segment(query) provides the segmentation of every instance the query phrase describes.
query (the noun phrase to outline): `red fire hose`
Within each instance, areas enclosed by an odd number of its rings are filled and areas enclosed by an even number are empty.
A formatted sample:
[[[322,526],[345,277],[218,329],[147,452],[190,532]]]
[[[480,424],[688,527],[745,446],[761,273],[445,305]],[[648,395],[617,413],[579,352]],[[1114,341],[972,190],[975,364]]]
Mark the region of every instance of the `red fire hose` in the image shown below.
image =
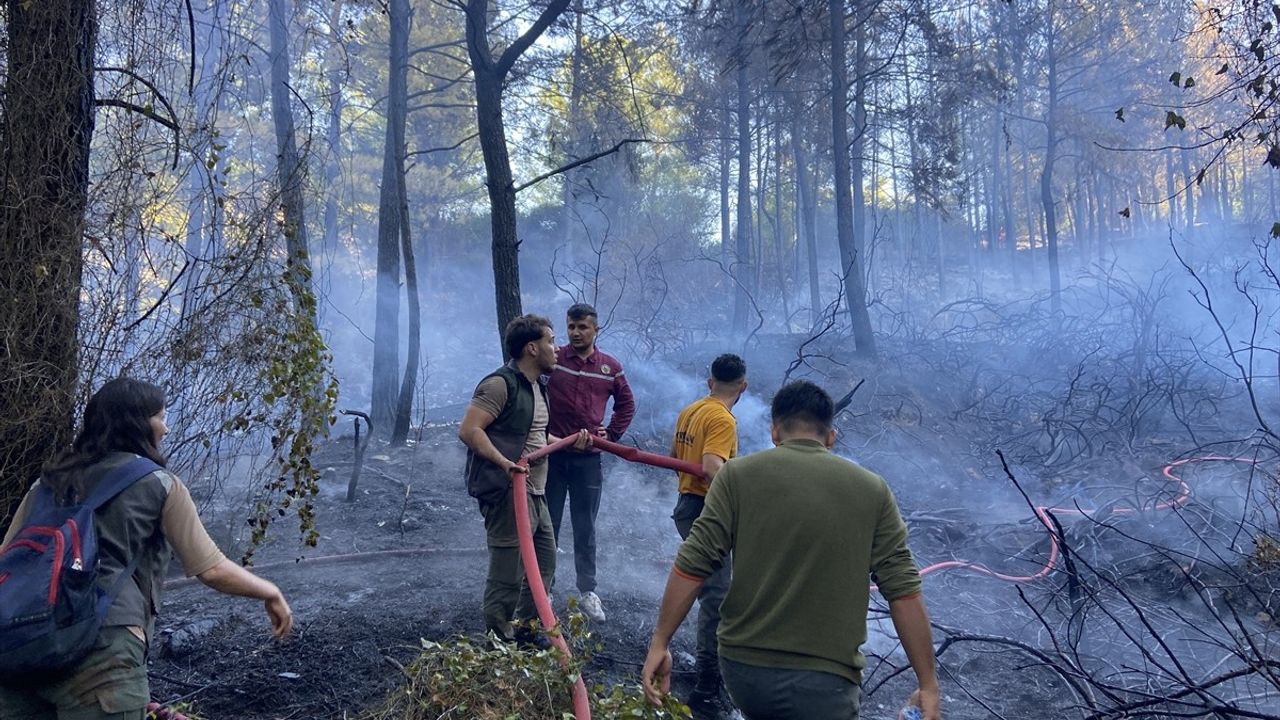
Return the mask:
[[[542,581],[534,546],[528,511],[527,474],[530,463],[575,444],[576,435],[559,440],[521,458],[519,462],[520,471],[514,474],[513,483],[515,511],[521,557],[540,621],[550,636],[551,643],[563,653],[563,663],[567,666],[571,653],[562,633],[550,633],[558,624]],[[1049,557],[1042,568],[1032,575],[1010,575],[997,572],[981,564],[960,560],[951,560],[932,564],[921,569],[920,576],[951,569],[965,569],[1008,582],[1027,583],[1046,577],[1056,566],[1061,551],[1049,514],[1085,516],[1087,512],[1074,508],[1035,506],[1034,511],[1037,518],[1049,533],[1050,543]],[[1220,461],[1256,464],[1253,458],[1218,456],[1205,456],[1174,461],[1163,468],[1163,474],[1170,482],[1177,483],[1177,495],[1171,499],[1137,507],[1116,508],[1109,511],[1110,515],[1129,515],[1149,510],[1167,510],[1184,506],[1190,500],[1191,490],[1186,481],[1174,474],[1175,468],[1191,463]],[[593,437],[593,447],[607,451],[626,460],[702,476],[701,465],[619,444],[600,437]],[[572,690],[573,707],[576,720],[591,720],[591,711],[583,677],[579,673]],[[185,716],[152,702],[146,709],[160,720],[188,720]]]
[[[573,445],[578,437],[569,436],[525,456],[519,461],[520,471],[514,475],[514,501],[520,552],[527,579],[542,625],[549,634],[551,641],[563,654],[563,663],[567,666],[571,654],[562,634],[550,632],[558,625],[543,584],[535,551],[529,517],[526,480],[529,464],[550,454]],[[608,451],[627,460],[702,475],[701,465],[647,452],[595,437],[592,445]],[[580,673],[574,684],[572,692],[574,715],[577,720],[590,720],[591,712],[584,681]]]
[[[1048,514],[1086,516],[1086,512],[1074,507],[1035,506],[1034,511],[1037,518],[1048,532],[1050,541],[1049,557],[1042,568],[1032,575],[1008,575],[997,572],[981,564],[959,560],[944,561],[924,567],[920,571],[921,577],[936,572],[951,569],[965,569],[1009,582],[1022,583],[1033,582],[1049,575],[1056,566],[1060,554],[1059,541]],[[1184,506],[1190,500],[1191,490],[1186,481],[1174,474],[1174,469],[1190,463],[1219,461],[1255,464],[1252,458],[1217,456],[1204,456],[1175,461],[1165,466],[1162,473],[1170,482],[1177,483],[1177,495],[1169,500],[1155,502],[1139,507],[1122,507],[1109,510],[1109,515],[1130,515],[1149,510],[1168,510]]]

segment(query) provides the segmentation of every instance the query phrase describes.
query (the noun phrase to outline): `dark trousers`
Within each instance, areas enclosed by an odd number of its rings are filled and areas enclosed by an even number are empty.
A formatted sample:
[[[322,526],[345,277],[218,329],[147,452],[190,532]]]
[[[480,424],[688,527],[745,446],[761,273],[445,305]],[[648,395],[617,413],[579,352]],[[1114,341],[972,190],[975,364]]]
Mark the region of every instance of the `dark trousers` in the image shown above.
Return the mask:
[[[697,625],[697,645],[696,656],[699,685],[718,675],[718,655],[717,632],[720,620],[721,605],[728,591],[731,578],[731,564],[727,561],[720,569],[705,579],[698,596],[699,610]],[[693,494],[681,494],[672,516],[681,539],[688,538],[695,520],[700,516],[705,504],[705,497]]]
[[[740,663],[721,657],[719,661],[725,686],[735,705],[748,720],[855,720],[859,717],[860,697],[860,686],[841,676],[826,672],[770,668]]]
[[[600,454],[561,452],[550,456],[546,495],[557,546],[561,529],[566,495],[569,501],[570,517],[573,530],[574,556],[578,590],[583,593],[596,590],[596,539],[595,524],[601,499],[603,479]]]
[[[520,556],[514,506],[514,493],[509,489],[500,503],[479,505],[484,518],[489,552],[489,564],[484,593],[483,608],[486,628],[505,640],[513,637],[512,620],[522,621],[537,619],[537,614]],[[544,496],[529,494],[528,499],[530,521],[535,551],[541,577],[547,591],[551,593],[555,571],[555,544],[552,527]]]

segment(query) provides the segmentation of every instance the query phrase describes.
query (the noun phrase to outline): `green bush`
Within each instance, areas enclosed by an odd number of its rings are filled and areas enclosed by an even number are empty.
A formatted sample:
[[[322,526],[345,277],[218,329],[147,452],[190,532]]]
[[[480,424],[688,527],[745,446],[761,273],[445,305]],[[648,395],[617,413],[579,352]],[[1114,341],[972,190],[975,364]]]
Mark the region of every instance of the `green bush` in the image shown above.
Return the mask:
[[[422,641],[423,653],[403,670],[408,684],[390,694],[383,705],[365,715],[365,720],[439,720],[450,718],[473,720],[572,720],[571,687],[599,646],[580,613],[570,613],[568,637],[574,638],[573,656],[567,667],[561,662],[561,654],[557,649],[528,650],[490,638],[480,642],[462,636],[445,642]],[[664,719],[688,719],[690,710],[669,695],[661,709],[647,703],[638,683],[608,687],[597,685],[589,689],[593,719],[604,720],[615,718]]]

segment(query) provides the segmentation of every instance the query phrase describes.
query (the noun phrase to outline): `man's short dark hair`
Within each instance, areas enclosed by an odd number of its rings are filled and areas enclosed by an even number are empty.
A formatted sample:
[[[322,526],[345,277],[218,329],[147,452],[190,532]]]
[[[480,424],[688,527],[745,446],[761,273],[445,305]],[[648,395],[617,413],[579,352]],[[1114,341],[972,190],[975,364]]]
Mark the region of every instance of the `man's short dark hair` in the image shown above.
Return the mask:
[[[578,303],[569,307],[566,314],[568,319],[573,320],[584,320],[589,318],[598,323],[598,314],[596,310],[592,305],[585,303]]]
[[[504,348],[508,356],[512,359],[518,360],[522,357],[524,348],[528,343],[540,341],[546,329],[552,328],[552,324],[546,317],[529,314],[515,318],[508,323],[504,332]]]
[[[789,383],[778,390],[771,403],[771,421],[784,431],[791,432],[800,431],[802,427],[818,434],[824,434],[831,429],[834,416],[834,404],[829,394],[817,385],[807,380],[800,380]]]
[[[746,376],[746,363],[738,356],[731,353],[726,353],[717,357],[711,364],[711,374],[713,379],[721,383],[735,383],[741,381]]]

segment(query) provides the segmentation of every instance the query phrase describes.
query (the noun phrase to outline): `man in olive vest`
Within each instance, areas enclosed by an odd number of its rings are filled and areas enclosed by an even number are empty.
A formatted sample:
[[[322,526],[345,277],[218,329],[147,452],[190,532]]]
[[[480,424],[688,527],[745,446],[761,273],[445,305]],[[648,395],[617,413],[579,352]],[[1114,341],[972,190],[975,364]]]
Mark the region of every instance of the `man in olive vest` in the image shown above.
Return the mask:
[[[513,628],[512,623],[537,619],[536,611],[520,558],[511,478],[520,458],[558,439],[547,436],[548,413],[544,375],[555,366],[556,349],[552,324],[541,316],[527,315],[511,320],[504,332],[504,348],[511,361],[484,378],[478,385],[460,426],[459,437],[467,447],[466,480],[469,494],[476,498],[485,524],[490,563],[482,602],[486,628],[502,640],[534,640],[527,633]],[[544,459],[530,465],[527,483],[529,514],[537,560],[544,585],[551,590],[555,572],[555,543],[553,527],[545,497],[547,466]],[[583,429],[575,446],[582,450],[590,445],[590,435]]]

